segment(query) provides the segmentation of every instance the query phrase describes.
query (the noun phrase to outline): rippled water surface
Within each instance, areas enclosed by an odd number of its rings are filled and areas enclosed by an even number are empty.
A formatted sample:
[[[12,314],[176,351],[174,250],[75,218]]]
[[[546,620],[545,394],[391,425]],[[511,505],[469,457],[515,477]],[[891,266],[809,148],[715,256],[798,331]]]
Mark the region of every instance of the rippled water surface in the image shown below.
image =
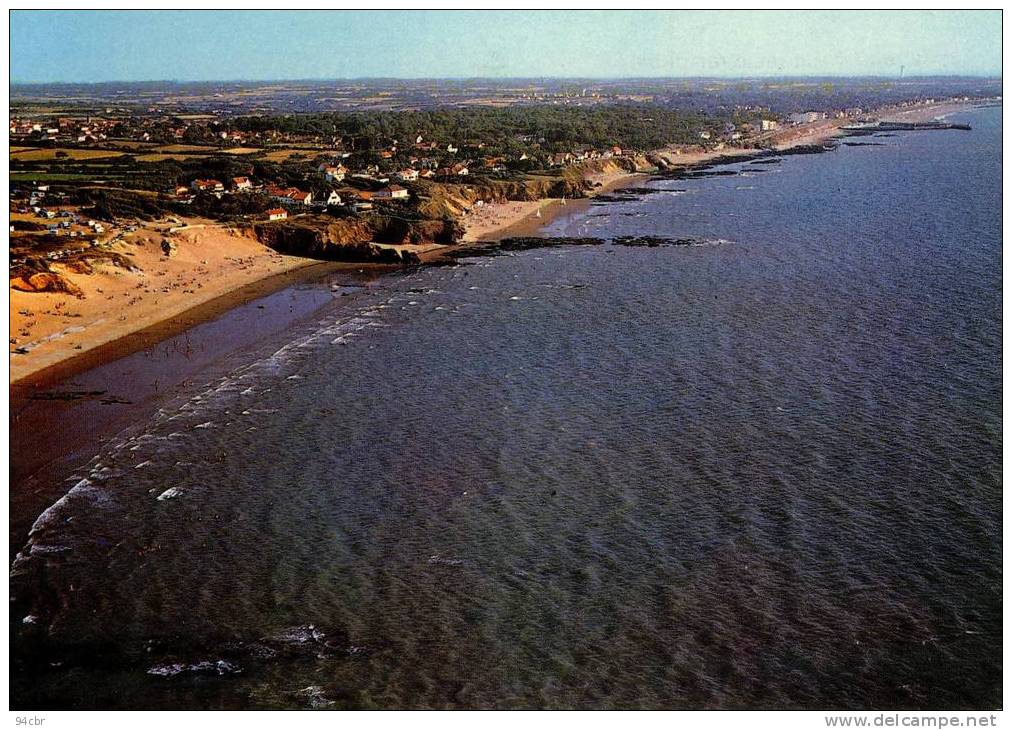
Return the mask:
[[[744,708],[979,707],[1001,705],[1001,109],[966,113],[975,130],[871,138],[882,146],[842,147],[832,154],[788,157],[776,165],[738,165],[742,175],[652,184],[663,191],[632,202],[596,205],[550,224],[545,234],[697,236],[714,244],[675,248],[571,247],[530,251],[393,277],[324,308],[225,376],[203,383],[114,439],[66,485],[70,493],[42,515],[12,570],[13,705],[38,707],[413,707]]]

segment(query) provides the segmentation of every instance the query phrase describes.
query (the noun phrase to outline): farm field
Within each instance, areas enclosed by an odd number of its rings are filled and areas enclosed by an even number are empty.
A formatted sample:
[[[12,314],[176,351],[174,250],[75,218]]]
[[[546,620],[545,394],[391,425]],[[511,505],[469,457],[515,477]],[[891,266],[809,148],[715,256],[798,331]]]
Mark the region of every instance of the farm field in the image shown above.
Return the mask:
[[[41,149],[29,149],[17,152],[12,149],[11,158],[15,161],[47,161],[62,158],[74,160],[86,160],[121,156],[127,153],[114,150],[62,148],[45,148]]]

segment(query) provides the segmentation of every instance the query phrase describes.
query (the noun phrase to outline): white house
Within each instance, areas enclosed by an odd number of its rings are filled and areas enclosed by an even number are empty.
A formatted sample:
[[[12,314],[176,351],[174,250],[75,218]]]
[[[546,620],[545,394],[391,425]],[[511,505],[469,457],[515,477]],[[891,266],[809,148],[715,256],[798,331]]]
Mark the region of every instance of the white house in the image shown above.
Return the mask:
[[[266,211],[268,216],[269,221],[283,220],[287,219],[288,215],[287,211],[281,208],[277,208]]]
[[[407,189],[394,183],[374,193],[373,198],[376,199],[405,199],[409,197],[409,193]]]
[[[319,169],[324,175],[325,179],[329,182],[340,182],[344,180],[348,169],[342,165],[321,165]]]
[[[801,113],[791,114],[788,118],[791,123],[796,125],[812,123],[822,119],[825,117],[821,112],[810,111]]]
[[[312,201],[312,194],[308,192],[303,192],[296,188],[281,188],[274,186],[268,188],[268,194],[272,199],[284,204],[295,205],[310,205]]]
[[[215,179],[196,179],[191,183],[191,187],[196,191],[208,191],[219,192],[224,190],[224,184]]]

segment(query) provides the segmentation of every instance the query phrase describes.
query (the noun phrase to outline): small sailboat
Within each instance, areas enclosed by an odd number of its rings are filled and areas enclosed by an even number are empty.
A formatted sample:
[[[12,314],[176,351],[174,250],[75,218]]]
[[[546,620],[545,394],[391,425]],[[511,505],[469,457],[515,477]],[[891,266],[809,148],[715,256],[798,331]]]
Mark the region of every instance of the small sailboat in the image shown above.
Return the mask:
[[[541,218],[542,216],[541,210],[542,209],[538,208],[535,214],[537,218]]]

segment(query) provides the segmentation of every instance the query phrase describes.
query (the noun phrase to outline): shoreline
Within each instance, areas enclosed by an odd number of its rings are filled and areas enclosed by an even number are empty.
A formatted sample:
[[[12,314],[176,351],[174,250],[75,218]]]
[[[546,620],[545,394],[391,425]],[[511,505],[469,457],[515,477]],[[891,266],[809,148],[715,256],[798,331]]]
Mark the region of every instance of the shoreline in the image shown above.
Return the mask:
[[[12,350],[9,356],[9,385],[12,395],[19,390],[47,387],[78,374],[152,346],[158,342],[214,318],[247,301],[270,294],[298,282],[310,280],[323,271],[371,269],[378,272],[398,266],[324,261],[286,256],[219,226],[204,226],[201,232],[183,238],[192,245],[207,243],[217,234],[219,247],[223,238],[233,239],[238,251],[224,246],[217,253],[242,253],[244,258],[220,255],[220,275],[208,277],[208,288],[197,298],[164,297],[145,302],[126,302],[132,318],[120,314],[117,325],[99,316],[81,326],[68,320],[30,344],[40,355],[17,354]],[[507,237],[531,235],[563,215],[583,212],[596,196],[645,181],[653,171],[600,173],[587,178],[600,183],[587,197],[572,199],[547,198],[534,201],[511,201],[484,205],[481,215],[495,223],[471,227],[457,244],[435,247],[418,253],[423,265],[447,261],[446,254]],[[796,146],[823,143],[841,135],[842,120],[822,120],[804,128],[786,130],[773,139],[773,150],[784,150]],[[670,147],[653,152],[667,161],[672,170],[739,156],[744,157],[763,152],[761,147],[704,150],[677,155]],[[13,336],[25,322],[29,304],[36,308],[50,307],[47,313],[57,318],[56,303],[67,295],[22,292],[10,290],[10,331]],[[875,116],[884,120],[920,121],[973,108],[970,102],[946,102],[908,109],[882,110]],[[107,293],[97,284],[116,285],[107,272],[82,277],[92,286],[91,299]],[[177,261],[148,250],[148,264]],[[68,352],[65,348],[75,342],[80,352]],[[131,256],[143,253],[141,247],[125,252]],[[128,296],[125,286],[113,293]],[[197,267],[192,254],[188,265]],[[125,272],[112,272],[121,279]]]
[[[530,201],[487,204],[482,210],[490,208],[503,220],[502,225],[481,227],[471,235],[466,234],[460,243],[447,247],[442,251],[456,250],[484,242],[495,241],[508,237],[530,235],[561,215],[570,206],[587,206],[595,195],[609,192],[625,185],[633,185],[650,177],[653,172],[626,172],[603,176],[601,187],[594,189],[587,197],[573,200],[553,198]],[[801,146],[821,144],[846,134],[839,128],[849,122],[844,119],[826,119],[796,128],[788,128],[770,137],[773,150],[782,151]],[[669,162],[669,171],[734,157],[746,157],[766,152],[771,148],[750,147],[746,148],[728,148],[689,152],[684,154],[665,148],[652,152]],[[974,108],[973,102],[942,102],[905,109],[888,108],[877,111],[872,115],[883,121],[925,121]],[[536,216],[540,209],[542,216]]]
[[[384,264],[337,262],[282,255],[250,238],[217,226],[202,226],[175,238],[179,249],[167,258],[144,235],[155,229],[142,229],[135,241],[118,243],[116,248],[140,268],[127,270],[99,263],[92,274],[60,273],[84,290],[86,298],[78,300],[66,294],[10,290],[10,318],[9,385],[11,393],[48,386],[88,370],[145,349],[245,303],[329,272],[397,268]],[[26,343],[19,335],[29,331],[35,339]],[[28,349],[19,354],[14,345]]]
[[[253,280],[198,302],[183,310],[145,324],[130,332],[98,343],[87,350],[42,366],[11,381],[10,386],[13,395],[22,390],[46,388],[86,371],[144,350],[200,324],[207,322],[237,307],[294,285],[312,280],[354,264],[310,260],[304,265],[277,271]]]

